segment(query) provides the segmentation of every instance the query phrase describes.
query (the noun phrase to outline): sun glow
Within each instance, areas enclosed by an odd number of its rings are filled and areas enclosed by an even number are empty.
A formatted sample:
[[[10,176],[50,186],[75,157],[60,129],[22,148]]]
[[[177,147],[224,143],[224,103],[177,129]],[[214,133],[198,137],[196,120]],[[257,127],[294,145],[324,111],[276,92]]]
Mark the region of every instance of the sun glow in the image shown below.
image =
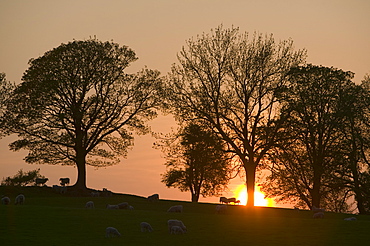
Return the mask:
[[[273,199],[269,198],[265,198],[265,194],[260,190],[260,186],[256,185],[255,188],[255,194],[254,192],[255,200],[254,205],[257,206],[273,207],[274,206],[274,202]],[[240,185],[235,189],[234,194],[237,200],[240,200],[240,204],[242,205],[246,205],[247,201],[247,190],[246,186],[242,184],[243,185]]]

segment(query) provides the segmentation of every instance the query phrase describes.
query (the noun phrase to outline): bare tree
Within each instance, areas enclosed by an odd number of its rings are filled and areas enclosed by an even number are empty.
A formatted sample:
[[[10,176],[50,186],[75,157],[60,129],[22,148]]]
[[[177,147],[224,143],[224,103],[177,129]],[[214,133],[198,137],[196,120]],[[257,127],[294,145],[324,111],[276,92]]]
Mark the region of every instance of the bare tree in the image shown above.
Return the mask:
[[[173,114],[179,119],[189,119],[193,118],[202,120],[227,143],[229,152],[233,154],[235,162],[245,171],[248,196],[248,206],[254,206],[254,192],[256,168],[261,162],[274,143],[280,127],[278,106],[274,92],[286,82],[286,75],[290,68],[302,63],[305,57],[305,51],[294,51],[292,40],[282,41],[276,43],[272,35],[262,35],[255,33],[250,40],[248,33],[239,34],[239,28],[224,29],[221,25],[209,34],[203,34],[188,40],[178,55],[178,64],[174,64],[168,79],[167,92],[168,106]]]

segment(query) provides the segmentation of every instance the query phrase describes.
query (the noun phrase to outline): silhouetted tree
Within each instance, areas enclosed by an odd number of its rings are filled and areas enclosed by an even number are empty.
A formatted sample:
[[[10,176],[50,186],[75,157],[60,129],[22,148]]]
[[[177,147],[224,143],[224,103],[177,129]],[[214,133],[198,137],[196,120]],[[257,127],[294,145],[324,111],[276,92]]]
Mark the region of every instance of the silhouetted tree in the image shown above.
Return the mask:
[[[11,99],[6,106],[6,118],[7,128],[13,133],[17,134],[19,139],[10,145],[11,150],[27,149],[28,153],[25,159],[27,163],[77,165],[78,176],[74,187],[86,189],[86,164],[97,167],[113,165],[119,162],[119,157],[126,155],[128,147],[133,144],[132,132],[147,133],[147,128],[144,122],[156,116],[155,108],[159,103],[158,90],[161,84],[158,71],[144,69],[136,74],[126,74],[125,70],[131,63],[137,59],[134,52],[126,46],[121,46],[112,42],[102,42],[95,39],[83,41],[75,41],[64,44],[47,52],[39,58],[30,60],[29,65],[22,78],[22,82],[14,91]]]
[[[0,138],[6,135],[7,129],[4,125],[4,115],[6,107],[6,103],[15,87],[14,83],[12,83],[6,80],[6,76],[5,73],[0,73]]]
[[[168,170],[162,175],[162,181],[168,187],[174,187],[184,191],[190,191],[192,196],[192,202],[198,202],[200,195],[204,197],[217,195],[224,190],[229,180],[229,172],[227,155],[224,151],[224,147],[219,137],[203,125],[199,124],[189,123],[174,139],[165,141],[162,147],[166,154],[166,165]]]
[[[272,35],[266,36],[255,34],[250,40],[247,33],[239,34],[239,28],[224,29],[220,26],[209,34],[203,34],[187,41],[178,56],[178,65],[173,65],[168,81],[167,91],[168,105],[174,115],[179,119],[201,119],[211,129],[223,139],[228,146],[228,151],[234,155],[235,161],[245,171],[248,196],[248,206],[254,206],[254,192],[256,168],[276,141],[277,132],[280,127],[278,106],[275,95],[275,90],[285,84],[287,71],[292,67],[301,64],[305,58],[305,51],[294,51],[292,40],[283,41],[276,43]]]
[[[347,121],[343,131],[345,138],[343,142],[342,149],[346,154],[344,159],[341,162],[345,167],[344,171],[339,171],[338,175],[345,188],[351,191],[355,199],[358,211],[361,214],[365,214],[370,213],[369,201],[370,199],[370,181],[369,177],[370,165],[368,156],[370,152],[370,78],[366,75],[361,85],[354,86],[349,90],[347,90],[344,108]]]
[[[26,172],[24,172],[21,168],[17,173],[17,174],[12,177],[8,176],[10,177],[3,178],[2,182],[1,183],[2,186],[25,186],[29,184],[35,184],[37,178],[45,178],[44,176],[40,174],[40,169],[31,170]]]
[[[339,179],[338,173],[349,171],[343,163],[346,158],[346,153],[343,149],[345,137],[344,129],[346,128],[348,113],[347,109],[348,91],[355,86],[351,80],[354,75],[350,72],[345,72],[339,69],[310,65],[292,68],[289,77],[289,83],[280,89],[279,99],[285,104],[281,111],[285,115],[284,128],[280,133],[286,137],[285,141],[281,141],[274,150],[270,152],[270,168],[271,174],[263,186],[263,190],[270,196],[276,196],[281,201],[297,202],[301,206],[306,206],[310,208],[324,206],[331,202],[334,209],[348,210],[346,201],[348,197],[348,190]]]

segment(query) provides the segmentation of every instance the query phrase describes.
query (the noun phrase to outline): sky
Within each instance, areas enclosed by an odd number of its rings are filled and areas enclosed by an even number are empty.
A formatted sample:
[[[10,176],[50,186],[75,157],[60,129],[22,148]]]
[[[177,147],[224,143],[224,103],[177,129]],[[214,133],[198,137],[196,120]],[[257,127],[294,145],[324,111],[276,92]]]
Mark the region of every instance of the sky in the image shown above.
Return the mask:
[[[366,73],[370,73],[370,0],[200,0],[65,0],[61,1],[39,0],[0,0],[0,71],[6,74],[7,80],[20,84],[22,75],[27,68],[29,60],[40,56],[63,43],[75,40],[84,40],[94,37],[102,41],[113,41],[121,45],[126,45],[135,51],[139,59],[128,68],[127,72],[135,72],[146,66],[151,69],[158,69],[163,76],[168,73],[172,64],[177,62],[176,56],[187,40],[200,34],[207,33],[221,24],[226,28],[239,27],[241,32],[268,34],[272,33],[277,41],[292,38],[296,49],[306,49],[308,53],[307,62],[354,72],[354,81],[359,84]],[[87,168],[87,187],[98,189],[107,188],[112,191],[143,196],[159,193],[160,198],[178,200],[190,200],[190,194],[181,192],[173,188],[169,189],[162,183],[160,174],[165,172],[163,154],[158,150],[152,148],[155,139],[150,136],[141,136],[136,138],[134,148],[130,150],[126,159],[116,166],[97,169]],[[25,163],[23,159],[26,155],[25,151],[11,152],[7,145],[17,137],[12,136],[0,139],[0,178],[12,176],[21,168],[25,171],[41,168],[41,174],[49,178],[48,185],[58,184],[59,177],[69,177],[74,184],[76,178],[76,168],[69,166],[33,165]],[[168,133],[176,125],[171,116],[161,116],[149,123],[156,132]],[[229,191],[222,195],[230,197],[237,186],[243,183],[243,179],[238,177],[229,184]],[[217,202],[218,198],[199,199],[205,202]]]

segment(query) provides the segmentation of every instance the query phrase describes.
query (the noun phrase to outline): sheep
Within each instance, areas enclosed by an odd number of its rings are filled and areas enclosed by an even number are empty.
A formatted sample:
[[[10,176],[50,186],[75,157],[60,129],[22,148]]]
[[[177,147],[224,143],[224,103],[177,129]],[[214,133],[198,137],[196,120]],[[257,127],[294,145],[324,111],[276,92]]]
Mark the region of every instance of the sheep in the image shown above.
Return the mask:
[[[355,217],[348,217],[350,218],[346,218],[343,220],[348,221],[355,221],[358,219]]]
[[[48,178],[36,178],[36,186],[41,185],[45,185],[45,184],[48,180]]]
[[[64,187],[65,185],[70,183],[70,179],[68,178],[60,178],[59,181],[60,181],[60,185]]]
[[[112,192],[105,188],[103,188],[101,194],[103,195],[101,196],[107,197],[111,197],[112,196]]]
[[[221,205],[217,205],[215,208],[216,213],[221,214],[225,214],[227,211],[227,206],[223,204]]]
[[[186,232],[179,226],[172,226],[170,230],[170,234],[183,234]]]
[[[94,202],[92,201],[88,201],[85,206],[85,208],[92,209],[94,209]]]
[[[130,210],[134,210],[134,207],[130,205],[129,205],[128,209]]]
[[[169,233],[170,232],[172,235],[171,230],[172,230],[171,228],[175,226],[176,226],[180,227],[183,232],[187,232],[187,228],[186,227],[183,223],[182,221],[173,219],[171,219],[167,221]]]
[[[22,194],[18,194],[20,195],[16,196],[15,201],[15,205],[19,205],[17,204],[22,205],[23,205],[25,201],[25,196]]]
[[[239,204],[240,202],[240,200],[236,200],[236,198],[229,198],[228,201],[228,203],[232,203],[231,202],[235,204]]]
[[[229,200],[225,197],[220,197],[220,203],[224,203],[228,204],[229,202]]]
[[[120,203],[117,205],[119,208],[120,209],[129,209],[129,204],[127,202],[124,202]]]
[[[117,205],[113,205],[107,204],[106,207],[108,209],[119,209],[119,206]]]
[[[324,214],[325,210],[324,209],[315,207],[314,205],[312,208],[312,211],[315,213],[319,212],[323,212]]]
[[[114,237],[121,237],[121,235],[117,229],[113,227],[107,227],[106,229],[106,233],[105,237],[109,238]]]
[[[150,202],[154,202],[159,200],[159,194],[154,194],[150,196],[148,196],[147,200]]]
[[[1,204],[5,205],[9,205],[10,203],[10,198],[6,196],[4,196],[3,198],[2,196],[1,203]]]
[[[183,209],[183,206],[181,205],[175,205],[177,206],[173,206],[168,209],[167,212],[175,212],[182,213]]]
[[[141,222],[140,224],[141,230],[141,232],[153,232],[153,228],[152,227],[149,223],[145,222]]]
[[[322,212],[316,212],[318,213],[314,213],[313,218],[316,219],[323,219],[324,217],[324,213]]]
[[[98,192],[91,192],[91,196],[94,197],[99,197],[100,195],[100,193]]]
[[[67,187],[60,186],[56,185],[53,185],[52,188],[55,192],[61,194],[65,194],[67,191]]]

